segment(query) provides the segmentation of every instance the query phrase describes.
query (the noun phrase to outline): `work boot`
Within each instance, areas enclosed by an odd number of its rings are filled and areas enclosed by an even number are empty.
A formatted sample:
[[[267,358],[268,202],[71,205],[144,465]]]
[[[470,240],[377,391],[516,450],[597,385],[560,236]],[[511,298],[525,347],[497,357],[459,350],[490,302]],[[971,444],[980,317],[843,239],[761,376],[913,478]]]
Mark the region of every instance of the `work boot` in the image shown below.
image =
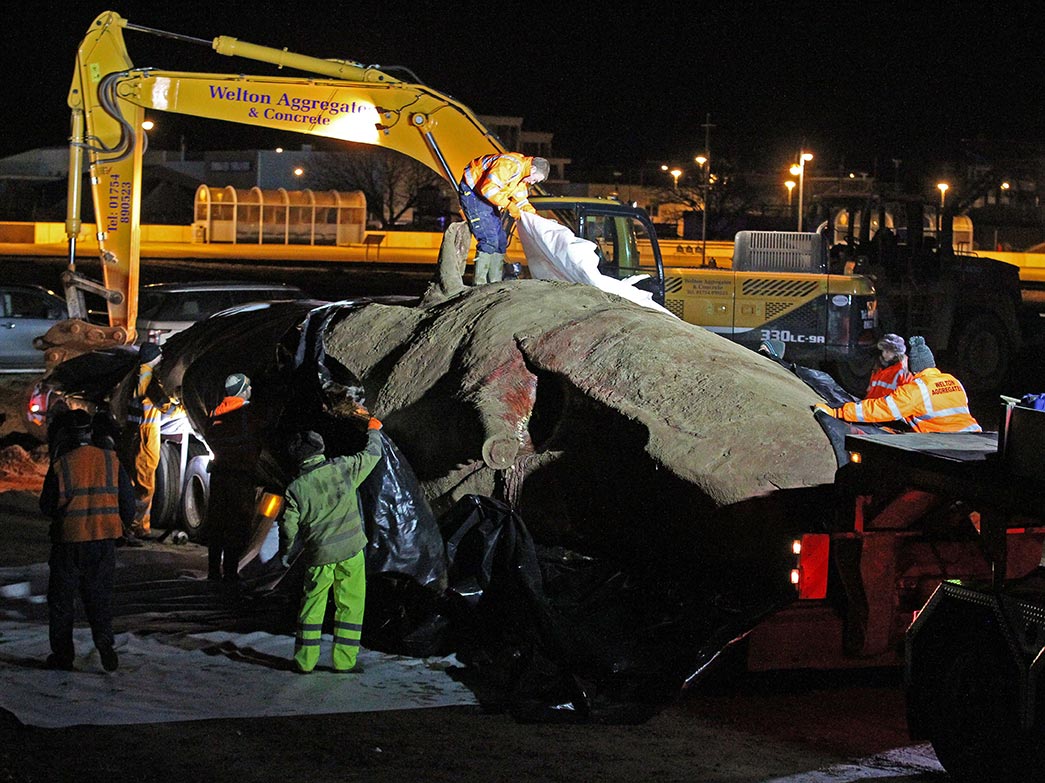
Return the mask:
[[[501,280],[504,255],[495,253],[477,252],[475,258],[474,264],[473,285],[481,285],[485,283],[498,281]]]
[[[52,652],[48,656],[45,662],[45,668],[51,670],[74,671],[73,660],[61,658]]]
[[[487,280],[492,283],[502,281],[503,277],[503,271],[505,254],[491,254],[487,276]]]
[[[115,671],[118,667],[118,658],[117,654],[113,648],[109,646],[98,647],[99,654],[103,668],[107,672]]]

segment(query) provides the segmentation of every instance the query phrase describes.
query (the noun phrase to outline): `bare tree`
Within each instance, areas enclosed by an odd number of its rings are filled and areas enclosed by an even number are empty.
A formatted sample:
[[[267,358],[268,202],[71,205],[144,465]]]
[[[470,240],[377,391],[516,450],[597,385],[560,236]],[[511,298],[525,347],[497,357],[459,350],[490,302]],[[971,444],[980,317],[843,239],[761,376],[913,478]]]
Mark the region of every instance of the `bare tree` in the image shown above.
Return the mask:
[[[429,168],[407,156],[392,150],[360,144],[350,144],[348,151],[333,153],[314,153],[309,168],[309,184],[316,190],[361,190],[365,195],[369,215],[380,221],[382,228],[389,229],[408,211],[418,205],[418,197],[424,190],[441,185],[444,180]]]

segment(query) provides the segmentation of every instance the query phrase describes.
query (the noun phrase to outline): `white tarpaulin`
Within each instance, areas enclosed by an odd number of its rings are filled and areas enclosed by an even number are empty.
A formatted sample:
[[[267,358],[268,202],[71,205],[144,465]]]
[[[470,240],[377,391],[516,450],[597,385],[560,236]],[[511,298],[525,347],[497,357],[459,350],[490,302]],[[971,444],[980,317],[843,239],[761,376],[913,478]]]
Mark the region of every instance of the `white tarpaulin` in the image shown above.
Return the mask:
[[[86,724],[133,724],[216,718],[276,716],[393,710],[477,704],[474,694],[446,672],[458,663],[454,657],[421,659],[361,650],[362,674],[336,674],[330,666],[331,636],[325,636],[318,668],[303,676],[289,669],[295,637],[252,630],[238,633],[214,629],[214,625],[241,626],[249,603],[226,615],[213,586],[197,575],[169,572],[181,563],[166,546],[153,544],[137,550],[121,550],[117,579],[116,649],[120,660],[118,671],[105,674],[85,623],[78,623],[74,635],[77,655],[72,672],[43,669],[49,650],[46,604],[47,565],[0,569],[0,705],[28,726],[57,727]],[[153,577],[139,582],[130,580],[143,570]],[[187,555],[197,547],[180,547],[173,551]],[[205,562],[205,552],[190,559]]]
[[[517,222],[517,227],[530,274],[533,278],[571,282],[592,286],[650,308],[671,315],[669,311],[654,301],[651,293],[635,287],[634,283],[649,276],[641,275],[621,280],[600,273],[598,269],[598,256],[596,243],[578,237],[568,228],[555,221],[533,213],[522,212]]]

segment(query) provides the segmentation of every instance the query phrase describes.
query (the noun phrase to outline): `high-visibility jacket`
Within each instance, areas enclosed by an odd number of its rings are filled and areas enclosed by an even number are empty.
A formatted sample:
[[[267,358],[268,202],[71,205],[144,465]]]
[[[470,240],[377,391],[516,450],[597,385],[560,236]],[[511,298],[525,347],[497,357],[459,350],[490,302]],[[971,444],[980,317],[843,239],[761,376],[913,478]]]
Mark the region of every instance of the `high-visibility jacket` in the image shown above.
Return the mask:
[[[906,359],[904,358],[886,367],[875,369],[870,378],[868,388],[864,398],[869,399],[884,397],[892,393],[901,386],[912,381],[915,377],[907,368]]]
[[[321,453],[301,463],[301,474],[287,486],[279,533],[280,552],[287,553],[298,538],[302,538],[307,565],[311,567],[339,562],[353,556],[363,549],[367,543],[357,500],[357,489],[380,461],[383,451],[378,429],[369,429],[367,447],[357,454],[337,457],[327,460]]]
[[[133,396],[128,405],[127,418],[128,423],[137,426],[159,426],[161,422],[161,414],[171,408],[171,402],[167,400],[158,402],[149,397],[149,387],[153,380],[153,367],[148,364],[140,364],[138,380]]]
[[[90,445],[82,445],[55,459],[48,473],[40,501],[41,510],[56,520],[51,532],[52,540],[58,544],[122,538],[123,524],[133,518],[134,500],[129,478],[122,468],[114,451]]]
[[[965,390],[956,378],[933,367],[916,374],[911,382],[901,386],[893,393],[881,398],[866,399],[856,403],[848,403],[835,410],[836,417],[852,422],[871,422],[906,421],[916,432],[979,432],[983,430],[970,413],[968,399]]]
[[[470,188],[499,209],[507,209],[513,217],[517,217],[520,211],[536,212],[528,200],[527,184],[523,180],[532,173],[532,164],[533,158],[516,153],[487,154],[474,160],[466,167],[462,181]]]
[[[232,472],[246,474],[253,474],[260,451],[260,441],[252,426],[257,426],[249,417],[250,408],[249,401],[239,396],[226,396],[211,414],[205,436],[208,445],[214,453],[214,460],[211,465],[211,472]]]

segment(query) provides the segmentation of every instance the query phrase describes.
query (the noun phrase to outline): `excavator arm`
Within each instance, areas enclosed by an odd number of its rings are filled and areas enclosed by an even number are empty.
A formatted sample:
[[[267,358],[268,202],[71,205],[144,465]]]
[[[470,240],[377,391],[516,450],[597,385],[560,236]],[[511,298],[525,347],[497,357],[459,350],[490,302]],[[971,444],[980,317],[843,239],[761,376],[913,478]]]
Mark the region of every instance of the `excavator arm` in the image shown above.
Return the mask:
[[[141,172],[146,139],[142,124],[146,111],[162,111],[379,146],[408,155],[454,183],[472,158],[506,149],[466,106],[422,84],[400,81],[379,68],[345,60],[328,60],[248,43],[224,35],[208,41],[133,25],[112,11],[97,16],[80,45],[68,102],[72,112],[66,233],[69,239],[69,263],[63,279],[71,317],[41,338],[49,366],[89,349],[134,341],[139,277]],[[302,76],[268,76],[170,71],[133,67],[124,40],[124,29],[206,46],[223,55],[245,58],[301,72]],[[85,279],[75,270],[75,245],[80,232],[81,181],[85,155],[89,166],[103,275],[102,284]],[[109,327],[90,327],[86,322],[83,291],[100,294],[107,302]]]

